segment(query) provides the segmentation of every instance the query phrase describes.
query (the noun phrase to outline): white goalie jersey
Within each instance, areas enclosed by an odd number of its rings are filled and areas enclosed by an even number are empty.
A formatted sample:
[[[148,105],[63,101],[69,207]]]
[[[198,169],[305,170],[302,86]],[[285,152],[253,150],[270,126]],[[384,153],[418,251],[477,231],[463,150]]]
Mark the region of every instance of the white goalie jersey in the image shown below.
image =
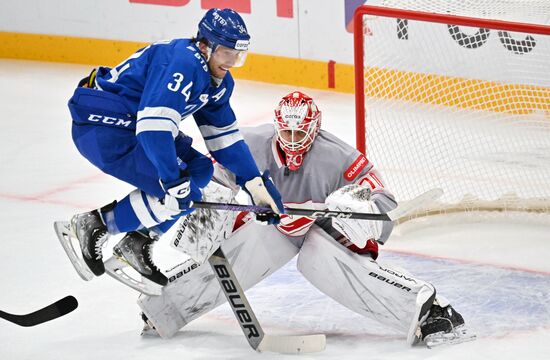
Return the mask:
[[[285,166],[283,155],[277,147],[274,127],[270,123],[257,127],[240,129],[253,154],[260,170],[269,170],[274,183],[281,194],[286,207],[297,207],[326,209],[325,200],[331,193],[349,184],[359,184],[370,188],[372,193],[371,200],[375,202],[379,210],[384,213],[393,209],[397,206],[392,194],[385,188],[382,178],[363,154],[335,136],[323,130],[319,132],[310,150],[305,154],[302,166],[297,171],[289,171]],[[277,227],[280,232],[288,236],[297,237],[305,235],[313,223],[313,219],[301,216],[293,216],[283,215],[280,223]],[[236,188],[234,176],[217,165],[215,171],[214,180],[226,186]],[[382,225],[381,237],[377,241],[382,244],[387,240],[393,227],[393,223],[385,221]]]

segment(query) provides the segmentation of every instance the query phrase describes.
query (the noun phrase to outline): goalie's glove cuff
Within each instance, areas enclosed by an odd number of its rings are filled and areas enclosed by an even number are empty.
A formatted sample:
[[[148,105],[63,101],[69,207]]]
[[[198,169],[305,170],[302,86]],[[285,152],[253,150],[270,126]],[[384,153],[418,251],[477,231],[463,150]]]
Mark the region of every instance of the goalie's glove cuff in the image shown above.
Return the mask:
[[[280,223],[280,214],[284,213],[284,206],[282,202],[282,197],[272,181],[268,169],[262,175],[254,178],[246,182],[243,188],[251,198],[254,205],[270,207],[271,211],[269,212],[256,214],[256,220],[264,224],[272,225]]]

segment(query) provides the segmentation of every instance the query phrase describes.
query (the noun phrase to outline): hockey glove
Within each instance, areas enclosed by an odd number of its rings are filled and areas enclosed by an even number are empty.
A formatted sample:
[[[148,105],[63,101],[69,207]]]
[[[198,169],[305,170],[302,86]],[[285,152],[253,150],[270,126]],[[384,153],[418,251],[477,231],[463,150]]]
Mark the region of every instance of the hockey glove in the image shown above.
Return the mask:
[[[325,203],[329,210],[347,211],[351,211],[369,213],[381,213],[375,202],[371,200],[371,189],[365,186],[354,184],[349,184],[333,192],[326,198]],[[360,249],[366,248],[368,240],[372,240],[376,241],[381,238],[382,226],[382,222],[380,221],[349,219],[338,219],[332,218],[332,226],[339,232]]]
[[[180,170],[180,178],[171,182],[160,181],[162,187],[166,194],[164,198],[164,206],[171,211],[189,213],[193,211],[190,207],[192,201],[201,201],[202,195],[199,188],[193,184],[193,182],[186,170]]]
[[[248,181],[244,185],[244,189],[251,198],[254,205],[270,207],[272,211],[264,213],[256,213],[256,220],[263,224],[269,225],[278,224],[280,221],[280,214],[285,212],[281,196],[279,192],[273,183],[269,175],[269,171],[267,169],[260,177],[256,177]]]

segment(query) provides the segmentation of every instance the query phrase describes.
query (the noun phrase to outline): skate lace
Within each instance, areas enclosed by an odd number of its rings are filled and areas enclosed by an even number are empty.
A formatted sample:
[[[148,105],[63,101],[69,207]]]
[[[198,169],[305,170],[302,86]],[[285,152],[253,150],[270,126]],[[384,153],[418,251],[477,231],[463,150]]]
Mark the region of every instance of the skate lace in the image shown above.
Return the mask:
[[[431,325],[441,320],[448,322],[451,328],[447,331],[442,328],[428,334],[423,334],[424,339],[425,338],[431,336],[435,336],[435,334],[444,333],[453,333],[455,332],[455,328],[451,320],[451,319],[442,316],[438,316],[427,319],[425,325]],[[431,329],[435,330],[435,327]]]
[[[148,266],[154,271],[160,272],[160,268],[156,266],[154,262],[153,263],[152,252],[152,247],[153,243],[152,242],[148,244],[147,243],[145,251],[146,259]]]
[[[101,230],[97,232],[97,240],[95,243],[94,247],[94,251],[96,255],[98,260],[102,258],[102,248],[106,245],[107,235],[107,231],[105,230]]]

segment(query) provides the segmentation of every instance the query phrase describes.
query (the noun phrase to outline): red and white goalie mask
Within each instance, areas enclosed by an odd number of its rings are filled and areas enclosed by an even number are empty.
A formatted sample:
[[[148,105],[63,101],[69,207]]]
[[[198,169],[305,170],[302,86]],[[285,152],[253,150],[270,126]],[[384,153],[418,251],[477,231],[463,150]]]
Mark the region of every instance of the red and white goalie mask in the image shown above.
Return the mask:
[[[319,131],[321,123],[321,112],[317,107],[312,98],[301,92],[295,91],[283,97],[275,110],[275,125],[277,137],[277,142],[286,155],[286,166],[292,171],[299,169],[303,162],[303,156],[311,147]]]

